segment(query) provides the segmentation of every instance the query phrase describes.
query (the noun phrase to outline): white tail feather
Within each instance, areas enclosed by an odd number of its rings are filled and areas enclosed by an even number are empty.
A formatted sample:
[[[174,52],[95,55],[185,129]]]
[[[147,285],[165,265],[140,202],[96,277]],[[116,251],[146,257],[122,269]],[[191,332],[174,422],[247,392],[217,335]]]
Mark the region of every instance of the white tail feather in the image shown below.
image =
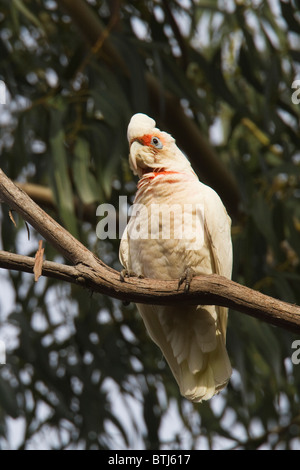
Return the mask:
[[[226,385],[231,375],[231,368],[225,345],[225,340],[219,328],[217,318],[216,306],[186,306],[184,313],[180,307],[144,305],[139,304],[138,308],[152,340],[157,344],[163,353],[179,385],[181,394],[190,400],[197,402],[209,399]]]

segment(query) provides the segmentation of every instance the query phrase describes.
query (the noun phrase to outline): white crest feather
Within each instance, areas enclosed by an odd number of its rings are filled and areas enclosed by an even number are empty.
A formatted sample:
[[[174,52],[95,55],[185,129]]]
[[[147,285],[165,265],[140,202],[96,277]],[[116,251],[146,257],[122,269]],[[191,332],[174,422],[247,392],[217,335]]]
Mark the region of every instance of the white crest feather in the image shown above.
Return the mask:
[[[156,124],[155,120],[154,120],[146,115],[141,113],[136,113],[138,114],[133,115],[128,126],[128,130],[127,135],[129,143],[130,142],[134,139],[143,135],[150,133],[152,133],[155,128]]]

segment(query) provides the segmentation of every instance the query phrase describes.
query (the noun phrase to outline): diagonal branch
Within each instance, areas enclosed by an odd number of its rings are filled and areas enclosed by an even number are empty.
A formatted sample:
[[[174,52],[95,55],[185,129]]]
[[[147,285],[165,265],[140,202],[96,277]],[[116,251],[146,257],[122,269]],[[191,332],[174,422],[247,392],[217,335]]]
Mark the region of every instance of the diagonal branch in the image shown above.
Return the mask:
[[[0,169],[0,200],[7,203],[9,207],[17,212],[63,255],[66,258],[74,264],[79,262],[86,258],[88,261],[92,262],[93,254],[76,239],[66,230],[62,227],[36,204],[22,189],[14,184]]]
[[[300,307],[281,301],[258,292],[218,275],[205,275],[194,278],[188,293],[178,289],[178,280],[166,281],[131,278],[121,283],[119,273],[105,264],[47,214],[23,191],[14,184],[0,169],[0,199],[17,212],[28,222],[50,243],[75,266],[68,266],[48,261],[43,262],[42,275],[80,285],[93,291],[126,301],[131,301],[139,303],[164,304],[196,304],[225,306],[247,314],[276,326],[300,333]],[[29,272],[33,272],[35,259],[2,251],[0,255],[0,268]]]

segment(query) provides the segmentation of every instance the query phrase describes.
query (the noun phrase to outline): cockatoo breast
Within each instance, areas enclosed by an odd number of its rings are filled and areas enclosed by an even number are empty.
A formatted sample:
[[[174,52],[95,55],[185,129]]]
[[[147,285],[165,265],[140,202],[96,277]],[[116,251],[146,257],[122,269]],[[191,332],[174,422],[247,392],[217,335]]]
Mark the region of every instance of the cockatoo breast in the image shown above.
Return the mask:
[[[196,176],[192,172],[166,171],[146,173],[140,180],[132,211],[132,216],[128,227],[129,231],[131,259],[132,263],[131,270],[148,278],[169,279],[179,278],[188,265],[197,274],[211,272],[211,263],[209,250],[205,240],[204,225],[204,202],[201,190],[201,184]]]

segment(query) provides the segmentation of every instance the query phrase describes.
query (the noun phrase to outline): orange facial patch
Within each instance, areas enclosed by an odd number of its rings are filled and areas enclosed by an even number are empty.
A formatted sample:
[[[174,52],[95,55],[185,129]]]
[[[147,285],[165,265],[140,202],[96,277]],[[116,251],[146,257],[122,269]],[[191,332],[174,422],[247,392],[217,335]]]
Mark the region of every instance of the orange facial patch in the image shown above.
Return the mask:
[[[136,141],[142,144],[142,145],[151,147],[155,148],[155,146],[151,144],[152,138],[155,137],[159,138],[163,145],[165,144],[165,139],[159,134],[144,134],[143,136],[135,138],[131,140],[130,145],[135,141]]]

